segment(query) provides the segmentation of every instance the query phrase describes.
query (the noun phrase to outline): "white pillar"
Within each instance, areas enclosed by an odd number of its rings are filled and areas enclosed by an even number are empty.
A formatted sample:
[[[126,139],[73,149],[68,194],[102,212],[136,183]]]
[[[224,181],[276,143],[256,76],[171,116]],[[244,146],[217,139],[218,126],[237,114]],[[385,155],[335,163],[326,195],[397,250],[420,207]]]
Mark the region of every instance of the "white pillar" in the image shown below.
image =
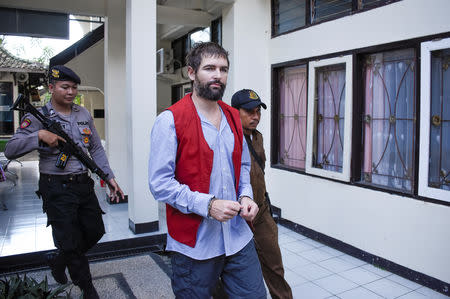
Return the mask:
[[[128,176],[127,168],[130,160],[126,157],[127,145],[127,117],[126,113],[127,101],[126,97],[125,54],[125,0],[106,0],[106,6],[104,54],[105,59],[104,68],[105,79],[104,83],[105,93],[105,129],[106,149],[111,167],[114,172],[117,181],[123,190],[125,194],[129,194],[131,180]]]
[[[127,149],[126,154],[128,162],[127,171],[130,182],[129,197],[133,199],[129,203],[129,218],[130,227],[135,233],[155,231],[159,229],[158,216],[158,205],[151,195],[148,186],[148,174],[149,140],[151,128],[156,118],[157,99],[156,84],[156,1],[140,0],[126,0],[126,99],[127,105],[126,109],[127,117]]]
[[[147,172],[149,141],[149,132],[156,116],[156,68],[155,63],[156,35],[156,5],[154,1],[134,0],[106,0],[105,41],[105,130],[108,158],[117,180],[124,192],[128,197],[129,228],[135,233],[141,233],[159,230],[158,217],[158,205],[149,192],[147,180]]]

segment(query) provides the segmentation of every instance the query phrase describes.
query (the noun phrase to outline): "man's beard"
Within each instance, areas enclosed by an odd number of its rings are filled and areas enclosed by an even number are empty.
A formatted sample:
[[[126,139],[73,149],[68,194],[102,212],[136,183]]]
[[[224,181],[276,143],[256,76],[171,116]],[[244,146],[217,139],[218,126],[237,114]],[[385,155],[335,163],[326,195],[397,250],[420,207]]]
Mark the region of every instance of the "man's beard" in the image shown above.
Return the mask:
[[[223,96],[226,87],[227,86],[218,80],[210,82],[203,84],[197,78],[194,82],[194,86],[196,93],[197,91],[198,96],[212,101],[216,101],[220,100]],[[219,89],[213,89],[209,87],[213,84],[217,84],[221,86],[220,87]]]

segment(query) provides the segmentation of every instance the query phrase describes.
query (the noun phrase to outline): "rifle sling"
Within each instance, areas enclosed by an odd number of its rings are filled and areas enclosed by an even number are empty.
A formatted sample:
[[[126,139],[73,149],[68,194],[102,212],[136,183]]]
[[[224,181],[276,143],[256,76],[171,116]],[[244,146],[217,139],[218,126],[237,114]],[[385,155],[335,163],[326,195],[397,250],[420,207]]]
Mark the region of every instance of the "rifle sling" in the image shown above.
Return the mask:
[[[252,142],[249,136],[244,134],[245,137],[248,145],[248,147],[251,153],[258,164],[265,175],[265,173],[264,168],[262,160],[257,154],[252,144]]]

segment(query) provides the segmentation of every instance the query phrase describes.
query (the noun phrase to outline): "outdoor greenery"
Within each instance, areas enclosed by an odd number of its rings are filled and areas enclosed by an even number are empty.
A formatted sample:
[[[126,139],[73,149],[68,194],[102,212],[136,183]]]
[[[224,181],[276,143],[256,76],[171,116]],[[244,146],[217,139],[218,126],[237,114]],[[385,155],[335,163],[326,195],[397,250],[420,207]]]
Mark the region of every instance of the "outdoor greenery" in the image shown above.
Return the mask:
[[[50,58],[54,56],[55,52],[53,48],[47,45],[44,45],[41,39],[37,38],[30,38],[31,47],[33,48],[40,49],[40,55],[31,59],[32,62],[37,62],[48,66]],[[21,57],[25,52],[25,45],[22,44],[17,46],[16,45],[11,54],[17,57]],[[0,35],[0,46],[4,46],[8,44],[8,40],[7,36]]]
[[[71,298],[70,293],[66,291],[67,285],[62,285],[56,288],[52,289],[48,286],[47,276],[45,276],[44,280],[38,283],[34,278],[27,277],[25,273],[22,277],[18,275],[8,278],[0,279],[0,299],[10,299],[14,298],[33,299],[58,299]]]

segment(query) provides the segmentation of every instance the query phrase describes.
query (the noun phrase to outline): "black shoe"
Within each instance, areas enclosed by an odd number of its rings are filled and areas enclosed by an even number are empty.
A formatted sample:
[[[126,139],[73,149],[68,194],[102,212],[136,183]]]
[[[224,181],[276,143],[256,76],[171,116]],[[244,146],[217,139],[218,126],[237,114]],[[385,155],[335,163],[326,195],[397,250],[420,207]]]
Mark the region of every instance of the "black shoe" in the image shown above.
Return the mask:
[[[47,262],[51,270],[52,276],[54,277],[55,281],[59,283],[60,284],[66,284],[68,281],[65,271],[66,265],[60,261],[59,257],[58,259],[58,254],[51,252],[46,255]]]
[[[83,284],[83,286],[80,286],[80,288],[83,293],[83,298],[86,299],[99,299],[99,296],[92,282],[88,282],[90,283]]]

